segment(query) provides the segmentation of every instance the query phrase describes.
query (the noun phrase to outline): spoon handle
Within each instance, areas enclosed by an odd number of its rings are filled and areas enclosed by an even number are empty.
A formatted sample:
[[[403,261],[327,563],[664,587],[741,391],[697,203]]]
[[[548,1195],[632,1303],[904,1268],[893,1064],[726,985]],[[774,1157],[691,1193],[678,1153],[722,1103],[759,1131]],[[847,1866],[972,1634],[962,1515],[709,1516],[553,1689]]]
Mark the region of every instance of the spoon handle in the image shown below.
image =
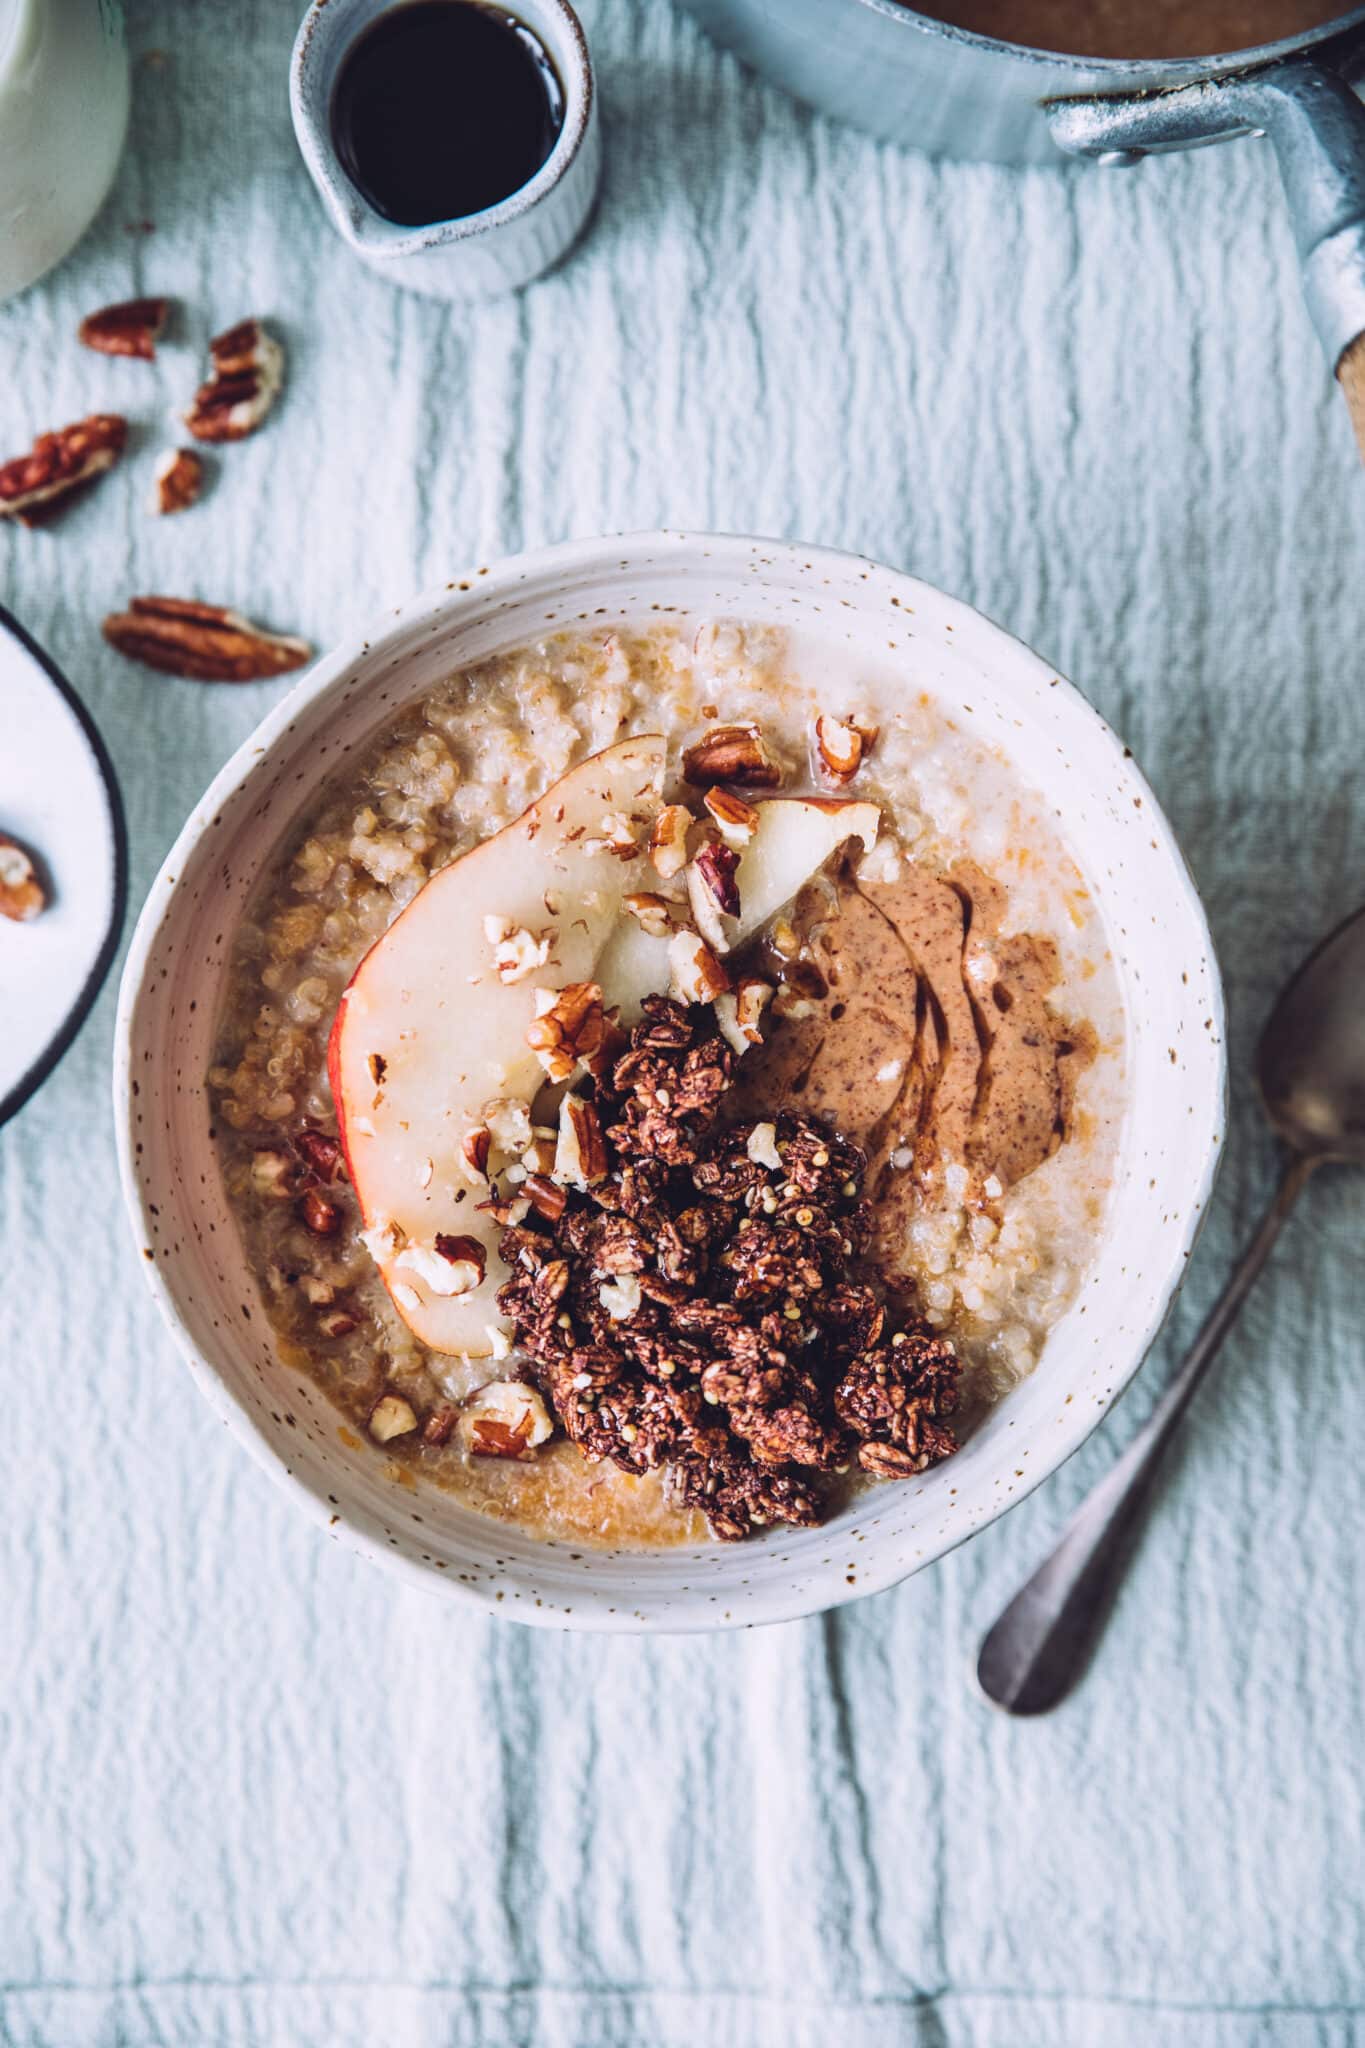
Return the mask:
[[[1113,1593],[1126,1543],[1151,1492],[1159,1463],[1176,1428],[1267,1259],[1284,1222],[1317,1161],[1301,1155],[1289,1162],[1267,1213],[1194,1342],[1184,1364],[1120,1459],[1089,1494],[1053,1551],[1009,1603],[983,1641],[976,1671],[985,1695],[1007,1711],[1020,1715],[1047,1712],[1067,1694],[1082,1672]]]

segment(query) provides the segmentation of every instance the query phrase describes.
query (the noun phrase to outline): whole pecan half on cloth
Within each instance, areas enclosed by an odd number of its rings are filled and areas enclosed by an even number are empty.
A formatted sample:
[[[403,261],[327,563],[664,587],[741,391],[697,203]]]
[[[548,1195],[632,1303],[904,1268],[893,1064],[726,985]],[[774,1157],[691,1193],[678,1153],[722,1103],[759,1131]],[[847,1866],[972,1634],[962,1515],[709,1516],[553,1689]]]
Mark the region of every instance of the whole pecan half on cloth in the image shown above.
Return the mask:
[[[87,347],[107,355],[152,360],[169,312],[169,300],[163,297],[142,297],[105,306],[88,315],[79,326],[78,338]]]
[[[128,424],[122,416],[96,414],[52,433],[40,435],[29,453],[0,464],[0,517],[16,517],[30,524],[33,516],[110,469],[124,451]]]
[[[160,671],[194,680],[246,682],[268,678],[300,668],[311,658],[311,646],[301,639],[269,633],[229,608],[164,597],[131,598],[127,611],[107,616],[102,627],[105,639],[122,654]]]

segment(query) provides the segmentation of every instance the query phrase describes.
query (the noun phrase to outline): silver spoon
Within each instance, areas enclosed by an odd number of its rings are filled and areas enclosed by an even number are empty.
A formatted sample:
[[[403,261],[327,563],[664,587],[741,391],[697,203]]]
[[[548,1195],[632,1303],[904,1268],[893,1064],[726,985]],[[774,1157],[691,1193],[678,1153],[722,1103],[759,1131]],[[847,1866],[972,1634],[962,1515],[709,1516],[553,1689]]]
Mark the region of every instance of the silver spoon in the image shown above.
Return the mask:
[[[1309,1176],[1327,1160],[1365,1165],[1365,913],[1363,909],[1330,934],[1308,958],[1279,997],[1257,1048],[1256,1077],[1265,1113],[1290,1153],[1270,1208],[1172,1383],[1121,1458],[1085,1501],[1054,1550],[1008,1605],[982,1642],[976,1674],[987,1697],[1009,1712],[1022,1715],[1046,1712],[1067,1694],[1083,1670],[1116,1586],[1127,1543],[1151,1492],[1160,1461],[1199,1384],[1216,1356]]]

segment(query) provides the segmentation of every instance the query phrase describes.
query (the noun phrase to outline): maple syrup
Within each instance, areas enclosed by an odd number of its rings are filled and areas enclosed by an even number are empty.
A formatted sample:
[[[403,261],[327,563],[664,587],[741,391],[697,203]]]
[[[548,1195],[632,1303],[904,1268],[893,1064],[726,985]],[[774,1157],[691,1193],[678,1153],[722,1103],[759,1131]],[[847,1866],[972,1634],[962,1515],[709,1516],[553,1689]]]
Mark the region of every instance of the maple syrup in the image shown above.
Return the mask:
[[[527,184],[550,156],[563,123],[565,93],[541,40],[510,11],[482,0],[403,0],[369,25],[344,57],[333,96],[331,120],[338,155],[350,179],[373,208],[395,224],[418,226],[470,216],[497,205]]]

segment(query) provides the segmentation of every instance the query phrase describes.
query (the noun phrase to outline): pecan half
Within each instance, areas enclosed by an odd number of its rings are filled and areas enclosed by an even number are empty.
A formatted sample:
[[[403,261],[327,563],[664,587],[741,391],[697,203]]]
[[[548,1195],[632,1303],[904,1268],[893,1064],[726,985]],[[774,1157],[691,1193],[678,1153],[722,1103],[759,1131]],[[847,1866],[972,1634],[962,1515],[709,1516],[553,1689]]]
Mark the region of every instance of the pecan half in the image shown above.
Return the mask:
[[[281,344],[254,319],[246,319],[209,342],[213,375],[200,387],[183,420],[196,439],[211,442],[238,441],[255,431],[271,408],[283,385],[284,356]]]
[[[189,508],[197,502],[202,492],[204,473],[202,459],[192,451],[181,449],[169,449],[160,456],[155,469],[150,509],[155,515],[164,516]]]
[[[782,782],[781,770],[756,725],[718,726],[683,752],[682,776],[689,784],[737,783],[743,786],[774,788]]]
[[[4,834],[0,834],[0,915],[17,922],[29,921],[38,915],[46,905],[46,893],[38,876],[32,858],[21,846]]]
[[[815,721],[816,749],[821,769],[826,780],[840,787],[852,780],[875,743],[880,729],[874,725],[842,720],[822,714]]]
[[[0,516],[17,517],[28,522],[30,515],[74,491],[110,468],[124,451],[128,424],[122,416],[96,414],[62,429],[38,437],[31,452],[0,465]]]
[[[526,1042],[537,1056],[550,1081],[567,1081],[579,1060],[590,1058],[600,1048],[606,1028],[601,989],[596,983],[570,984],[558,991],[535,990],[537,1015],[525,1032]]]
[[[121,654],[163,672],[196,680],[246,682],[276,676],[304,666],[311,657],[311,646],[301,639],[269,633],[229,608],[159,596],[131,598],[127,611],[106,616],[102,628],[105,639]]]
[[[107,355],[152,360],[169,312],[169,300],[163,297],[143,297],[104,306],[87,316],[80,324],[77,337],[87,347]]]
[[[680,872],[687,862],[687,835],[693,820],[691,812],[683,805],[674,804],[663,806],[654,820],[649,843],[649,857],[661,879],[668,880]]]

